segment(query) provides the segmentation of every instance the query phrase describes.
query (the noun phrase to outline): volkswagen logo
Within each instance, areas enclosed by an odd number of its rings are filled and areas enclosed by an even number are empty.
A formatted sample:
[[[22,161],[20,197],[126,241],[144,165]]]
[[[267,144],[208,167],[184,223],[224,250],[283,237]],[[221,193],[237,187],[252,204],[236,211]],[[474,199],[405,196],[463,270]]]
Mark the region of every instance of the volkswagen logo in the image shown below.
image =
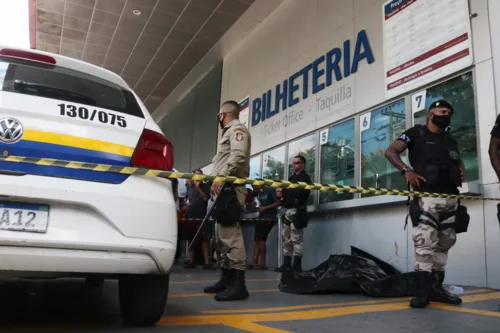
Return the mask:
[[[13,118],[4,118],[0,120],[0,142],[11,144],[20,141],[23,135],[23,127],[19,121]]]

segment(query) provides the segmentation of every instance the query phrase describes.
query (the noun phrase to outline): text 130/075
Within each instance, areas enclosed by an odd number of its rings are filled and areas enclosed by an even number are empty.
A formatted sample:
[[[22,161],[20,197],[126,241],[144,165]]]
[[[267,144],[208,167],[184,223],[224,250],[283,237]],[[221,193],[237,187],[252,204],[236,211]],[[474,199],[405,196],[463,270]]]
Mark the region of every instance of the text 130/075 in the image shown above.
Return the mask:
[[[60,115],[75,118],[77,117],[81,119],[93,121],[98,121],[105,124],[117,125],[124,128],[127,126],[126,119],[122,116],[117,115],[113,113],[103,111],[99,111],[95,109],[91,111],[85,107],[78,107],[74,105],[61,103],[63,104],[57,104],[60,108]]]

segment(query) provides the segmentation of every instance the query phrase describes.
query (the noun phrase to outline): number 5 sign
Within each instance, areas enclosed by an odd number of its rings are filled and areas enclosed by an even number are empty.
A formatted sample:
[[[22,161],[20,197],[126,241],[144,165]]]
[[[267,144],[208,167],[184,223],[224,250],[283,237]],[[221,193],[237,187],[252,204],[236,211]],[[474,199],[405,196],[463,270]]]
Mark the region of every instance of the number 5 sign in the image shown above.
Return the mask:
[[[370,128],[371,116],[371,112],[369,112],[360,116],[360,132],[362,132],[369,129]]]
[[[320,145],[323,145],[327,143],[328,141],[329,130],[328,128],[323,130],[320,133]]]

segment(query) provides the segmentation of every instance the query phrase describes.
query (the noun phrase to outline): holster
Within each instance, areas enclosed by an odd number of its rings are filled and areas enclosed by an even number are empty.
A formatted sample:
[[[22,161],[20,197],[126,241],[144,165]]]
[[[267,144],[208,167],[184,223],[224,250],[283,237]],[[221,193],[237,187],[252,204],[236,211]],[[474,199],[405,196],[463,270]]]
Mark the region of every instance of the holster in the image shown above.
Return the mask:
[[[231,185],[226,185],[218,196],[216,204],[214,211],[214,217],[217,223],[221,225],[226,226],[232,225],[240,221],[242,210],[237,195],[235,188]]]
[[[309,218],[306,206],[302,208],[299,208],[297,213],[296,222],[294,222],[295,228],[298,229],[303,229],[307,227],[308,226]]]
[[[467,232],[469,223],[470,221],[470,215],[469,215],[466,207],[459,204],[461,203],[459,202],[456,213],[455,218],[455,231],[457,234]]]
[[[413,198],[409,203],[409,216],[411,220],[413,227],[416,227],[419,223],[420,221],[421,209],[418,198]]]
[[[307,207],[303,207],[299,208],[289,208],[291,209],[295,209],[297,210],[297,214],[292,217],[285,213],[282,220],[284,224],[289,225],[293,223],[295,228],[298,229],[303,229],[307,227],[308,226],[309,218],[307,210]]]

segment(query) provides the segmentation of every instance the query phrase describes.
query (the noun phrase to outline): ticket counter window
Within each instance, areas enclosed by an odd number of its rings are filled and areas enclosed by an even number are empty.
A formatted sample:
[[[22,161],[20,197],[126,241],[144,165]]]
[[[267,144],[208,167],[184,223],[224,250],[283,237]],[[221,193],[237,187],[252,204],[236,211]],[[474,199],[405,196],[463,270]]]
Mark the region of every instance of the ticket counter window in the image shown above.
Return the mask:
[[[414,124],[426,124],[427,120],[427,109],[433,102],[442,99],[447,101],[454,107],[454,114],[451,121],[450,130],[451,135],[457,140],[461,158],[465,166],[466,171],[465,182],[479,180],[476,124],[474,94],[472,73],[469,72],[412,95],[413,107],[421,110],[414,113]],[[421,106],[418,105],[419,102],[424,104]]]
[[[354,185],[355,161],[355,122],[353,118],[349,120],[320,131],[320,154],[321,158],[320,171],[320,182],[324,184],[349,185]],[[352,199],[354,194],[341,192],[327,191],[322,191],[319,195],[319,202],[322,203]]]
[[[252,157],[250,160],[250,178],[262,178],[260,177],[261,165],[261,155],[259,155]]]
[[[286,154],[285,145],[263,153],[263,179],[272,179],[283,180],[285,176],[285,152]]]
[[[295,141],[289,143],[288,148],[288,168],[289,166],[288,176],[292,175],[294,171],[293,170],[292,163],[294,156],[301,155],[306,158],[306,166],[305,170],[309,175],[312,181],[315,182],[316,150],[316,141],[317,137],[315,133],[305,137],[301,138]],[[309,199],[308,204],[310,205],[314,204],[314,199],[318,191],[312,189]]]
[[[366,187],[391,188],[403,190],[408,188],[405,179],[397,169],[392,166],[385,156],[385,151],[389,145],[397,139],[406,129],[405,102],[401,99],[360,116],[361,146],[361,186]],[[400,156],[407,162],[407,150]]]

